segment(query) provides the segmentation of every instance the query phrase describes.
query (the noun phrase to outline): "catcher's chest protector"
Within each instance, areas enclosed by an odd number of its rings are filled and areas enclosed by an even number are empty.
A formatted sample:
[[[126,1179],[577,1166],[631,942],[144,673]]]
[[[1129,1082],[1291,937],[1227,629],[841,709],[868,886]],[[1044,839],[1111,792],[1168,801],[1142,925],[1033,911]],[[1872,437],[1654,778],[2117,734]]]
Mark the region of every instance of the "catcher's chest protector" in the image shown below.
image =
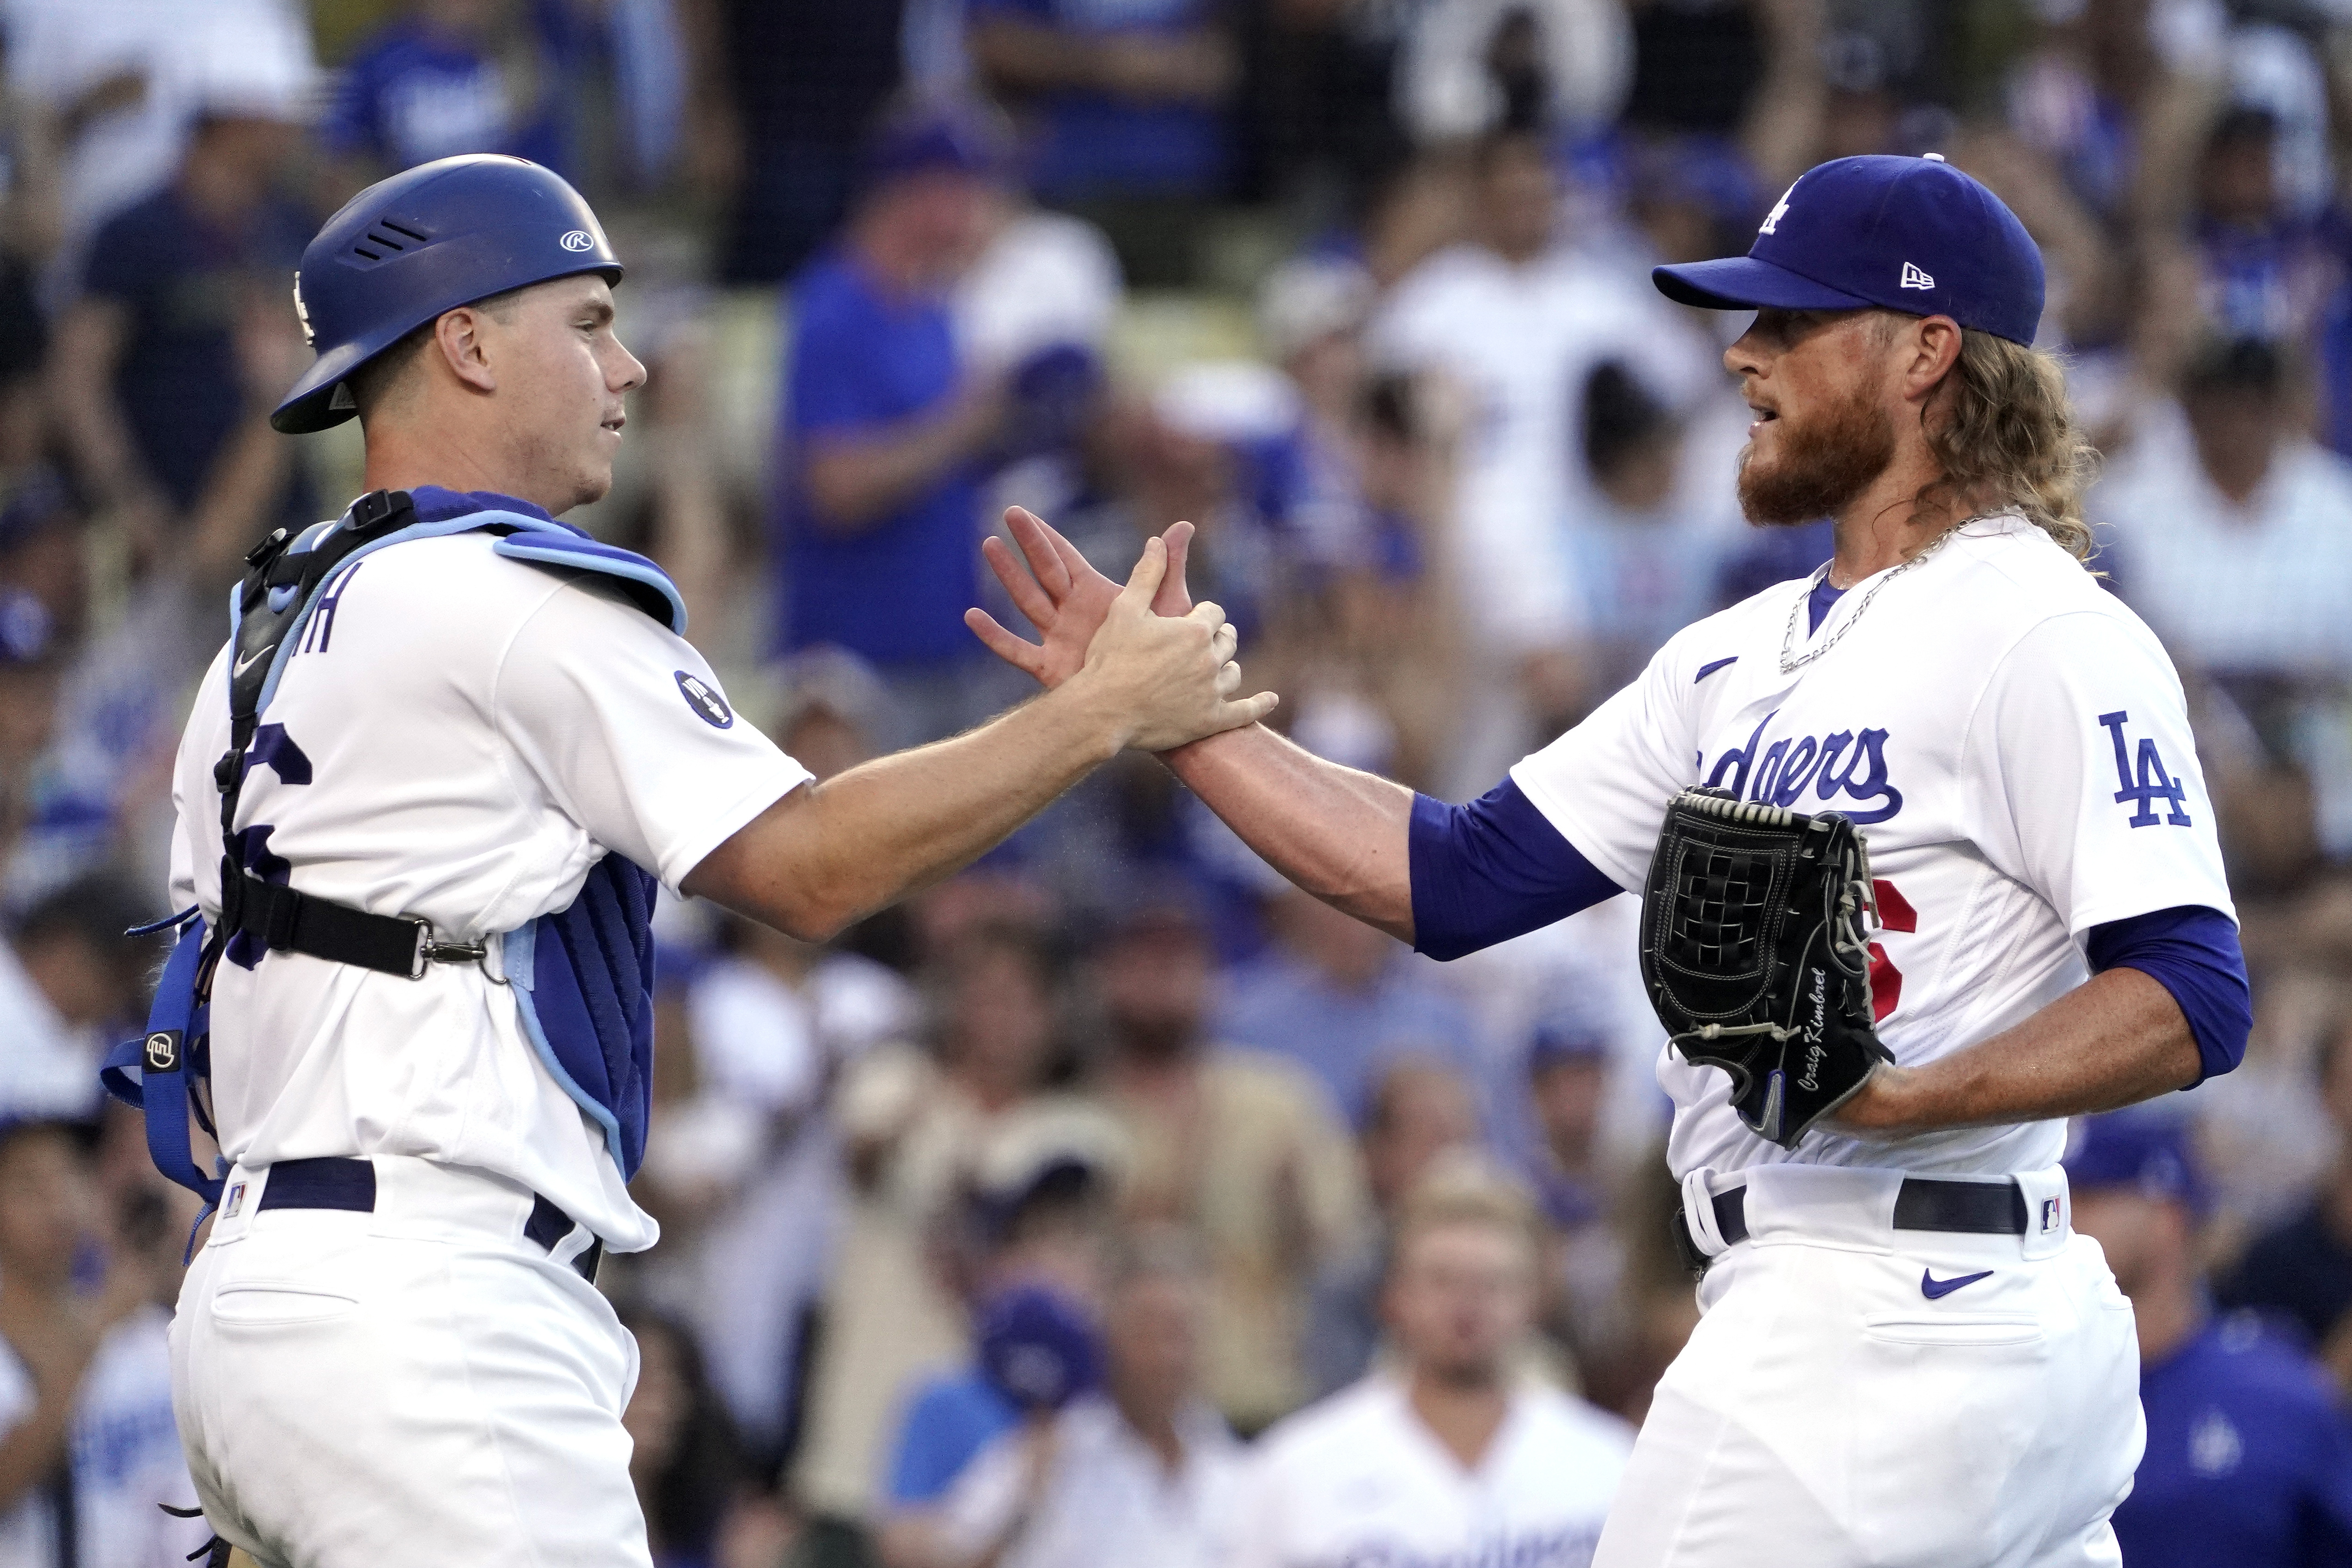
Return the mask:
[[[615,582],[639,608],[682,634],[686,615],[675,587],[656,563],[545,519],[488,506],[474,498],[431,491],[370,493],[341,519],[292,535],[281,529],[247,555],[249,571],[232,598],[231,747],[215,770],[224,846],[221,924],[212,929],[194,907],[142,932],[179,927],[183,933],[159,984],[146,1035],[110,1052],[100,1077],[110,1091],[144,1111],[151,1153],[163,1173],[215,1204],[224,1173],[207,1175],[191,1156],[188,1116],[215,1137],[197,1082],[208,1079],[211,973],[222,959],[252,969],[272,951],[293,951],[415,979],[432,963],[481,962],[487,943],[442,942],[424,921],[372,914],[298,892],[286,871],[275,880],[249,874],[235,824],[239,794],[278,677],[329,584],[365,554],[411,541],[478,531],[498,533],[497,552],[535,565],[593,572]],[[495,937],[524,1033],[559,1085],[601,1129],[625,1180],[642,1161],[651,1105],[654,876],[614,854],[595,865],[572,905]]]

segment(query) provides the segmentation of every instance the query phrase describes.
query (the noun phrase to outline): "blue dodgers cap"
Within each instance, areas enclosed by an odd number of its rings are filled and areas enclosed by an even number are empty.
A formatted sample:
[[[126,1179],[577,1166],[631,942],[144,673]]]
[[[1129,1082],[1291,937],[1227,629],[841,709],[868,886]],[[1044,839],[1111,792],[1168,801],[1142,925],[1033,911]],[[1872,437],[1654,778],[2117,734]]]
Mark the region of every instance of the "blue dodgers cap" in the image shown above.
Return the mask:
[[[499,154],[466,154],[420,164],[367,187],[330,218],[304,252],[295,280],[294,304],[318,358],[270,416],[273,427],[288,435],[324,430],[354,416],[357,407],[342,383],[352,372],[409,333],[448,310],[526,286],[593,271],[617,285],[624,270],[589,204],[559,174],[524,160]]]
[[[1026,1410],[1054,1410],[1101,1384],[1105,1358],[1100,1331],[1087,1306],[1062,1290],[1040,1282],[1012,1284],[982,1303],[975,1327],[976,1358],[986,1379],[1016,1405]]]
[[[2144,1110],[2125,1110],[2082,1118],[2074,1127],[2063,1163],[2072,1189],[2077,1193],[2128,1188],[2146,1197],[2179,1203],[2194,1214],[2205,1211],[2208,1194],[2191,1146],[2189,1127],[2176,1116]]]
[[[1663,293],[1678,302],[1708,309],[1777,308],[1805,310],[1878,308],[1920,316],[1945,314],[1962,326],[2029,346],[2035,336],[2044,300],[2044,270],[2038,247],[2019,220],[1990,188],[1937,157],[1864,155],[1822,163],[1801,176],[1768,214],[1747,256],[1654,268],[1653,280]]]
[[[983,104],[956,100],[921,101],[887,115],[873,129],[860,154],[860,187],[869,191],[905,177],[929,173],[959,174],[990,181],[1008,181],[1013,172],[1012,138],[1000,115]]]

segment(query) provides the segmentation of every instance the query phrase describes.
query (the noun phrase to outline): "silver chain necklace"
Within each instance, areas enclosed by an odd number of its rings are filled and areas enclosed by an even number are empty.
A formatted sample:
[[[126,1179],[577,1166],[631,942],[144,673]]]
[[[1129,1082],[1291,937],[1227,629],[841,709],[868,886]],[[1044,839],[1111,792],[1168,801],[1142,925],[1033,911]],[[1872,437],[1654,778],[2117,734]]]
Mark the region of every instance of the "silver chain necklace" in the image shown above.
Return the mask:
[[[1826,577],[1834,563],[1825,563],[1809,580],[1805,591],[1796,597],[1785,630],[1780,658],[1780,674],[1787,676],[1826,655],[1865,614],[1877,595],[1889,583],[1937,552],[1959,528],[1973,518],[1947,529],[1922,551],[1885,573],[1859,601],[1848,617],[1817,646],[1801,654],[1795,653],[1798,626],[1813,592]]]

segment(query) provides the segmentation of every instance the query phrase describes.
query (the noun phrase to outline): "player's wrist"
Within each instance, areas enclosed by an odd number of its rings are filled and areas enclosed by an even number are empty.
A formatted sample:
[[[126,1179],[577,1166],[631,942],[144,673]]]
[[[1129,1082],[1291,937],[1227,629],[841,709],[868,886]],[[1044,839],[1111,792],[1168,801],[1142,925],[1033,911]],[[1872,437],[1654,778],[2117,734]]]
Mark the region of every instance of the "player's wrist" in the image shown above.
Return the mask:
[[[1851,1134],[1889,1136],[1916,1130],[1919,1119],[1917,1071],[1881,1061],[1853,1095],[1829,1118]]]
[[[1097,666],[1087,665],[1072,673],[1069,678],[1037,699],[1037,706],[1054,710],[1070,730],[1086,761],[1096,766],[1108,762],[1129,747],[1138,731],[1138,718],[1108,688]]]

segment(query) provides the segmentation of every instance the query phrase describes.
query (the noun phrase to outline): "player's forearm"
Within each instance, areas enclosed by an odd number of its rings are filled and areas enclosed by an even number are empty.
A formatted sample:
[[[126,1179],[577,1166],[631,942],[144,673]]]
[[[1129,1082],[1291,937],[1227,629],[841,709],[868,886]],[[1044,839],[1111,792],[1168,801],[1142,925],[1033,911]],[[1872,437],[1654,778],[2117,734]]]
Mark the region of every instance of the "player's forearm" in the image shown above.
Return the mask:
[[[1408,838],[1414,795],[1404,785],[1318,758],[1260,724],[1220,734],[1166,753],[1163,759],[1177,776],[1261,857],[1303,890],[1410,943],[1413,936]]]
[[[2163,984],[2135,968],[2108,969],[2008,1031],[1916,1068],[1883,1067],[1834,1119],[1849,1131],[1897,1136],[1959,1126],[2006,1124],[2115,1110],[2187,1086],[2201,1068],[2197,1043],[2182,1010]]]
[[[685,879],[684,889],[803,940],[825,941],[857,919],[968,865],[1121,748],[1127,736],[1117,716],[1075,681],[964,735],[865,763],[824,783],[794,791],[718,849]]]

